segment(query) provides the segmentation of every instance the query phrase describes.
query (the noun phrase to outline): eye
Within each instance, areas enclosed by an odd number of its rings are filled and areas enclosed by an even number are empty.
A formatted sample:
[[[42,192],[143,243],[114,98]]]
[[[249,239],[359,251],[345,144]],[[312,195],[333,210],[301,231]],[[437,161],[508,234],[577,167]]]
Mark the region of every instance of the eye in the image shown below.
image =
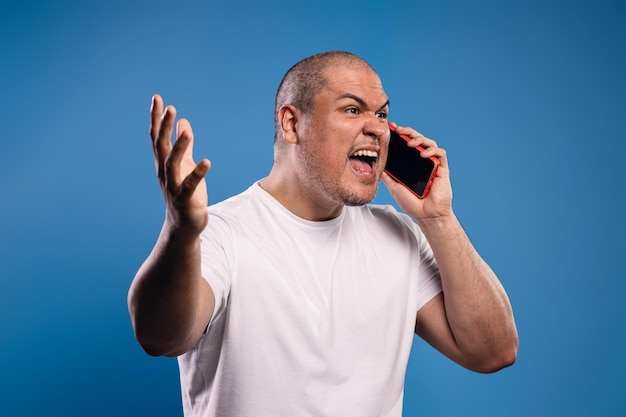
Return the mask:
[[[377,113],[377,117],[385,120],[387,119],[388,115],[386,112],[382,111]]]
[[[345,111],[350,114],[355,115],[361,114],[360,113],[360,109],[356,107],[348,107]]]

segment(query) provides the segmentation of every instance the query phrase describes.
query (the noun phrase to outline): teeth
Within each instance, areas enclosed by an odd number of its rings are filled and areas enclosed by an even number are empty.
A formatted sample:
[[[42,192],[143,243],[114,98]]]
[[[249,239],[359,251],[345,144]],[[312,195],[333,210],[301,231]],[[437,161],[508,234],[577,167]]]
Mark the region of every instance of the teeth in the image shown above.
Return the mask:
[[[377,158],[378,156],[378,152],[367,150],[359,150],[353,154],[353,156],[360,157],[368,157]]]

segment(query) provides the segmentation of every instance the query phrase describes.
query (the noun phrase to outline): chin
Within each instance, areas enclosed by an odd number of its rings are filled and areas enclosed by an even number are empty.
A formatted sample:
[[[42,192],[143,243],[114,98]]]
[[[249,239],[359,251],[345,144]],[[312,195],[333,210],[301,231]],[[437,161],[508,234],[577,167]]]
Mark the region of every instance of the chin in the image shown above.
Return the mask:
[[[360,192],[356,192],[354,191],[346,193],[343,197],[343,203],[347,206],[361,206],[369,203],[374,200],[377,193],[377,187],[375,187],[371,190]]]
[[[369,199],[371,200],[353,200],[345,201],[344,204],[346,206],[351,206],[353,207],[366,205],[374,199]]]

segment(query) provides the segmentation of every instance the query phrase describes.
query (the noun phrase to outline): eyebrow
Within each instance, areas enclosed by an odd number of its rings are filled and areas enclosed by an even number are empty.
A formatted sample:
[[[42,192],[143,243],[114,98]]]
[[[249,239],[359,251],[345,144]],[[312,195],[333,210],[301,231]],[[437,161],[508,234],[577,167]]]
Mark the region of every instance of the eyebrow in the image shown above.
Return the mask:
[[[338,97],[338,99],[342,99],[347,98],[352,99],[359,103],[360,105],[364,107],[368,107],[368,104],[360,97],[354,94],[350,93],[345,93]],[[377,112],[381,110],[387,106],[389,106],[390,103],[389,98],[380,108],[375,111]]]

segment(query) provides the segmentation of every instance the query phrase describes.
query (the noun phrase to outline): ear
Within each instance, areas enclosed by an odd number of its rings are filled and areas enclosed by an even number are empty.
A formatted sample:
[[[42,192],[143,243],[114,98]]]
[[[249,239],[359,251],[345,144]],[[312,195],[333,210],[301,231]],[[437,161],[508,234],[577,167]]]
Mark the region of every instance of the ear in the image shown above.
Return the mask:
[[[290,144],[294,144],[298,143],[298,138],[297,131],[298,123],[301,119],[301,113],[298,108],[290,104],[285,104],[279,109],[278,118],[282,132],[282,137],[284,141]]]

